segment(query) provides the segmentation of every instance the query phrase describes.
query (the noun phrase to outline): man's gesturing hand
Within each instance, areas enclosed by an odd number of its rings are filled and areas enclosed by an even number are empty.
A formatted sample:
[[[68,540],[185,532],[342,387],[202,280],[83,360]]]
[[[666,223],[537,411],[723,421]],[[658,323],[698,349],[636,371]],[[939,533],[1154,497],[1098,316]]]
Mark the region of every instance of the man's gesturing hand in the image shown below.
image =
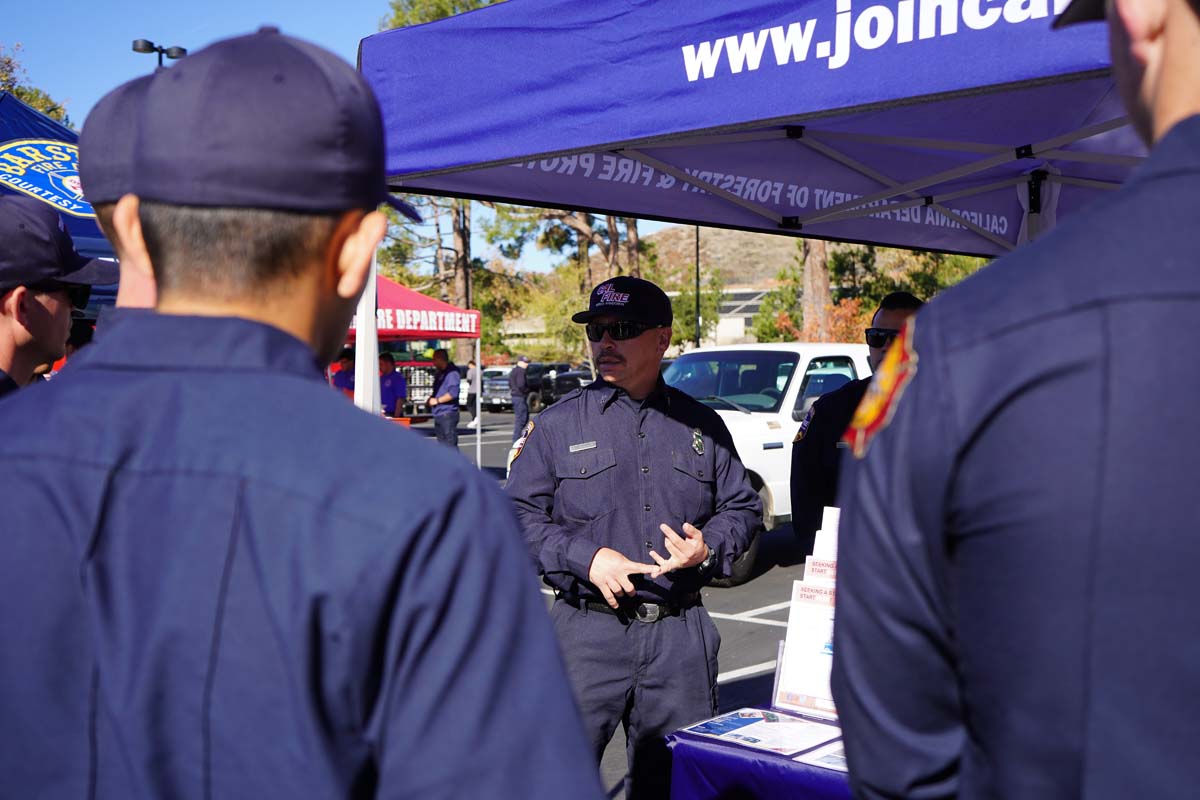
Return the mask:
[[[658,568],[653,565],[634,562],[615,550],[608,548],[602,548],[596,552],[589,569],[588,580],[600,590],[606,602],[615,609],[619,607],[617,597],[625,595],[632,595],[635,590],[628,576],[635,574],[644,574],[649,575],[656,572]]]
[[[653,550],[649,554],[659,566],[649,577],[656,578],[671,571],[700,565],[708,555],[708,546],[704,543],[702,531],[689,523],[684,522],[683,527],[684,537],[680,537],[671,527],[664,523],[659,526],[665,537],[665,544],[671,558],[665,559]]]

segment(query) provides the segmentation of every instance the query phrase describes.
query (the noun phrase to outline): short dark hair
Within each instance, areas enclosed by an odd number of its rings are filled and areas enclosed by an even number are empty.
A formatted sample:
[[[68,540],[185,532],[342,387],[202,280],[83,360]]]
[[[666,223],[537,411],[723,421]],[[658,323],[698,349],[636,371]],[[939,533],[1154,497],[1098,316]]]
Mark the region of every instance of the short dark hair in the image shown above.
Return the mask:
[[[395,359],[392,353],[387,351],[379,353],[379,359],[386,361],[394,366],[395,364]]]
[[[160,292],[181,291],[224,298],[252,293],[278,282],[299,276],[307,264],[328,242],[338,219],[337,215],[245,208],[218,208],[172,205],[144,200],[139,212],[144,238]]]
[[[346,347],[341,350],[337,359],[339,361],[346,360],[355,361],[355,352],[353,348]]]
[[[897,291],[887,295],[881,300],[877,311],[890,310],[895,310],[914,311],[919,310],[925,302],[909,292]]]
[[[445,358],[449,361],[449,355],[447,349],[443,348],[439,348],[434,351],[433,356]]]

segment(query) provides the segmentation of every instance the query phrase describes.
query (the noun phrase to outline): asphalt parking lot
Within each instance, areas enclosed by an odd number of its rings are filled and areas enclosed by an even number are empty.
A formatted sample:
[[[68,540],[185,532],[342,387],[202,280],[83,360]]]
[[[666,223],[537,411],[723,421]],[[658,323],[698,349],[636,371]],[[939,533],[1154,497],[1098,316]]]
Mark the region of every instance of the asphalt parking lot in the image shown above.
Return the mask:
[[[703,599],[721,634],[722,642],[719,659],[720,711],[769,702],[779,641],[784,637],[792,582],[802,577],[802,562],[789,524],[765,533],[753,578],[742,586],[726,588],[711,587],[703,591]],[[481,435],[482,468],[502,482],[512,433],[512,413],[484,412]],[[607,750],[601,765],[602,778],[611,798],[623,797],[622,784],[625,774],[624,734],[619,730]],[[463,413],[459,449],[473,463],[475,454],[475,431],[465,427],[471,415]],[[413,425],[415,431],[433,437],[432,423]]]

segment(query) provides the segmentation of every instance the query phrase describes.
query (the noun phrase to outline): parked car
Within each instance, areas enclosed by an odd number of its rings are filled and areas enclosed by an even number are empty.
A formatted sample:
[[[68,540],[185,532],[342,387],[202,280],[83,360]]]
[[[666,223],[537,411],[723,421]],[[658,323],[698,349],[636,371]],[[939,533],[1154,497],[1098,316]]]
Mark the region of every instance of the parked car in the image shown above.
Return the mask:
[[[594,378],[592,372],[586,369],[558,373],[553,381],[552,398],[549,402],[555,402],[572,391],[593,382]],[[543,380],[543,387],[547,386],[551,382]]]
[[[790,520],[790,445],[808,409],[818,396],[871,373],[867,362],[868,348],[862,344],[817,344],[799,343],[736,345],[701,348],[682,354],[663,372],[666,383],[689,394],[716,410],[724,419],[752,483],[762,499],[765,530]],[[742,583],[749,577],[758,548],[757,538],[735,565],[728,583]]]
[[[484,368],[481,377],[481,405],[488,410],[511,409],[511,397],[508,382],[508,376],[514,366],[494,366]]]
[[[573,368],[568,362],[533,362],[527,368],[527,374],[526,378],[529,391],[528,399],[530,413],[536,412],[546,405],[553,403],[555,399],[552,380],[548,381],[542,380],[547,376],[569,371]]]

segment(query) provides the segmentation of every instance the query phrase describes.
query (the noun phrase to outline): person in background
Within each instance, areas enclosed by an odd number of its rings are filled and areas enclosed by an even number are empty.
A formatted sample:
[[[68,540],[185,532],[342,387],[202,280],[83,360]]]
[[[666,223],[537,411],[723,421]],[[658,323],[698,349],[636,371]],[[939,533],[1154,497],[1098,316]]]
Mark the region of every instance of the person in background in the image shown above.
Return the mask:
[[[441,443],[457,450],[458,440],[457,430],[460,416],[458,405],[461,379],[456,366],[449,360],[448,351],[440,348],[433,352],[432,362],[436,370],[432,390],[427,402],[433,417],[436,439]]]
[[[46,365],[43,375],[65,352],[72,325],[72,310],[86,308],[91,286],[109,284],[117,280],[118,267],[115,263],[102,260],[90,260],[79,255],[60,215],[49,205],[40,200],[23,195],[2,194],[0,198],[0,396],[7,395],[32,382],[37,369]]]
[[[469,360],[466,378],[468,385],[468,395],[467,404],[468,412],[473,415],[471,422],[466,426],[471,429],[476,429],[479,424],[479,419],[475,416],[477,407],[477,402],[480,391],[481,371],[474,360]]]
[[[880,366],[845,438],[857,460],[843,476],[832,687],[841,722],[852,787],[857,798],[992,798],[1109,800],[1195,798],[1200,784],[1200,613],[1200,536],[1200,428],[1195,423],[1200,376],[1185,355],[1200,312],[1200,3],[1190,0],[1073,0],[1055,24],[1106,19],[1113,78],[1133,129],[1148,145],[1149,155],[1123,186],[934,299],[907,323]],[[1080,31],[1076,43],[1104,31]]]
[[[841,439],[870,383],[870,376],[849,383],[817,399],[801,423],[792,446],[790,482],[793,530],[802,554],[811,554],[817,530],[821,527],[823,508],[836,505],[841,458],[845,446]],[[873,373],[878,368],[888,347],[900,331],[906,319],[917,311],[924,303],[909,292],[894,292],[884,297],[872,318],[872,326],[865,331],[869,365]]]
[[[337,361],[338,370],[333,375],[331,381],[332,385],[353,399],[355,387],[355,353],[352,347],[344,347],[340,352]]]
[[[603,797],[543,602],[531,581],[512,581],[529,563],[510,504],[492,481],[464,460],[387,421],[361,412],[329,392],[321,371],[342,344],[388,224],[381,202],[416,218],[413,209],[387,193],[382,116],[369,85],[349,64],[315,45],[267,30],[217,42],[156,75],[143,99],[132,191],[120,199],[112,217],[125,248],[154,267],[157,309],[118,316],[76,364],[51,383],[0,401],[0,506],[4,511],[0,587],[0,766],[5,796],[67,798],[550,797],[566,788],[587,800]],[[8,306],[47,301],[25,286],[6,295]],[[51,280],[66,272],[59,260],[45,267]],[[0,255],[14,249],[6,228]]]
[[[384,352],[379,355],[381,409],[383,414],[390,417],[396,417],[403,416],[404,406],[407,396],[407,386],[404,374],[396,370],[395,359],[392,353]]]
[[[111,245],[121,267],[116,300],[117,308],[149,308],[155,305],[157,290],[151,265],[141,262],[126,248],[119,235],[113,217],[118,199],[132,191],[132,167],[137,134],[137,123],[143,98],[153,75],[144,75],[123,84],[102,97],[89,112],[79,137],[79,174],[85,197],[93,207],[98,225]]]
[[[513,429],[513,441],[515,442],[522,437],[528,422],[529,412],[527,399],[530,392],[527,381],[527,369],[531,360],[522,354],[508,376],[511,402],[514,416]]]

